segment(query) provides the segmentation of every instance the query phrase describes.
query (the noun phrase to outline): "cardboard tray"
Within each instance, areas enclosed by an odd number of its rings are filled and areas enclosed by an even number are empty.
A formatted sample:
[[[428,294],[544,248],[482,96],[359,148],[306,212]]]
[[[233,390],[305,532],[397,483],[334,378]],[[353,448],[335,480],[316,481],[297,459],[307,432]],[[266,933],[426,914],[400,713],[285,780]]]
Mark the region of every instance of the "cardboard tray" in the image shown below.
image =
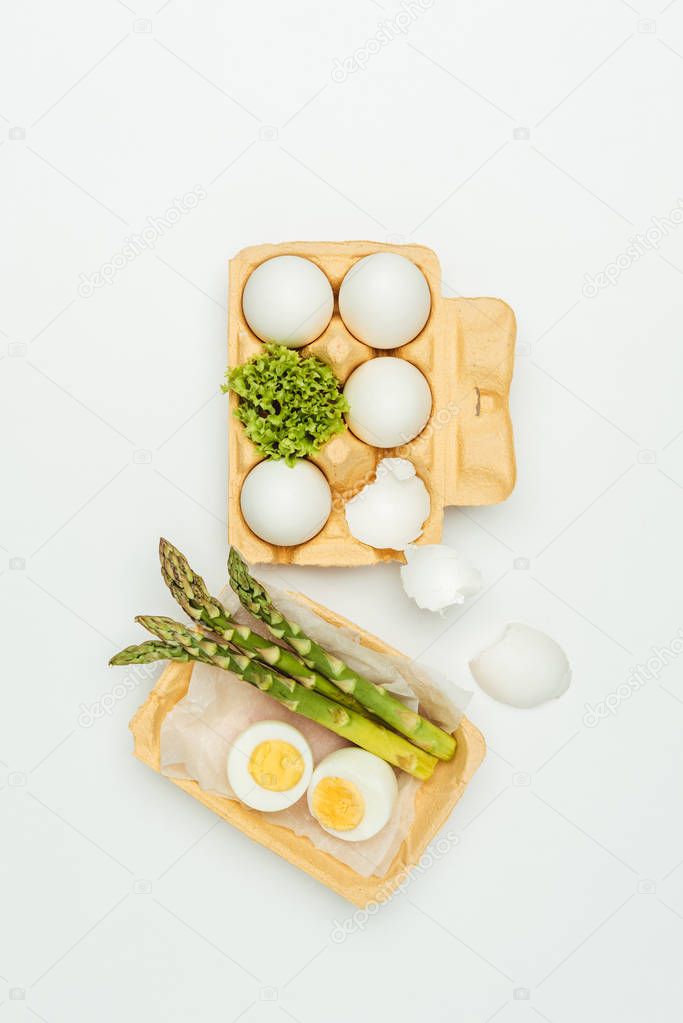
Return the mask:
[[[423,372],[432,389],[433,405],[430,421],[415,441],[396,449],[379,449],[363,443],[348,430],[332,439],[312,459],[328,478],[333,494],[333,510],[323,530],[310,541],[293,547],[280,547],[263,542],[248,528],[241,513],[239,498],[245,476],[262,457],[232,414],[239,400],[235,394],[230,395],[228,509],[229,541],[252,563],[284,563],[329,566],[367,565],[402,558],[398,551],[372,549],[353,538],[346,527],[344,503],[374,478],[377,463],[389,454],[409,458],[430,492],[431,511],[419,543],[437,543],[441,537],[445,505],[480,505],[500,502],[508,496],[515,483],[515,463],[508,397],[513,368],[516,327],[514,313],[503,301],[493,298],[447,299],[442,296],[440,264],[435,253],[426,247],[349,241],[343,242],[295,242],[246,248],[231,259],[228,331],[228,365],[234,368],[262,350],[262,343],[251,331],[242,312],[242,294],[247,278],[258,265],[276,255],[293,254],[309,258],[329,277],[336,299],[331,323],[317,340],[299,351],[314,354],[329,364],[342,384],[356,367],[372,357],[394,355],[409,360]],[[432,306],[427,324],[415,339],[397,350],[378,352],[352,336],[339,316],[337,297],[343,277],[358,259],[380,250],[394,252],[411,259],[423,272],[430,286]]]
[[[438,764],[431,778],[420,786],[416,795],[415,816],[410,830],[385,876],[365,878],[329,854],[316,848],[308,838],[296,836],[291,830],[269,822],[267,815],[244,806],[238,801],[204,792],[195,781],[167,779],[254,840],[287,860],[357,906],[363,908],[371,902],[383,902],[406,881],[407,872],[417,864],[425,850],[447,819],[485,755],[485,744],[482,734],[464,717],[456,732],[457,750],[452,762]],[[194,665],[170,663],[130,723],[135,755],[155,771],[160,772],[160,731],[164,718],[187,691]],[[349,627],[356,632],[361,643],[378,652],[397,655],[397,651],[333,612],[296,595],[332,625]]]

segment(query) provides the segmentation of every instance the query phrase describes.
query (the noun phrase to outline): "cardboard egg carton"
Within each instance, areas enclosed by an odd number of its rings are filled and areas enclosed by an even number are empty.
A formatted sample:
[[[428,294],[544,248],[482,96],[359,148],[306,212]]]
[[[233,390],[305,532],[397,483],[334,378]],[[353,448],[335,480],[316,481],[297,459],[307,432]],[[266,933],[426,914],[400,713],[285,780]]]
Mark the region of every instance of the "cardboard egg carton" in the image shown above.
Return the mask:
[[[431,418],[420,436],[398,449],[378,449],[361,441],[348,430],[330,440],[311,460],[323,471],[332,489],[333,509],[324,529],[310,541],[291,547],[274,546],[258,538],[247,525],[240,510],[240,492],[247,473],[263,458],[232,414],[239,398],[230,394],[228,507],[229,541],[252,563],[277,563],[328,566],[360,566],[403,558],[399,551],[370,548],[349,533],[344,512],[345,503],[375,478],[376,465],[387,455],[409,458],[430,493],[431,510],[418,543],[437,543],[441,539],[444,511],[447,505],[481,505],[497,503],[508,497],[515,483],[515,463],[508,397],[513,368],[516,327],[514,313],[503,301],[494,298],[450,299],[442,297],[440,264],[435,253],[427,247],[348,240],[344,242],[294,242],[245,248],[231,260],[228,336],[229,367],[238,366],[262,350],[262,343],[249,328],[242,310],[242,291],[251,272],[268,258],[288,254],[309,258],[328,276],[335,296],[334,314],[323,335],[299,351],[317,356],[331,366],[342,386],[355,368],[371,358],[392,355],[411,361],[427,377],[433,400]],[[338,312],[338,293],[343,278],[356,261],[374,252],[395,252],[413,261],[425,275],[431,292],[431,312],[425,327],[414,340],[395,350],[378,352],[354,337],[345,326]]]
[[[296,835],[292,830],[270,822],[267,814],[251,809],[236,800],[203,791],[195,781],[167,778],[170,782],[183,790],[227,822],[359,907],[386,901],[397,890],[408,882],[409,874],[446,821],[484,757],[486,748],[483,736],[469,720],[463,718],[454,734],[457,741],[456,754],[451,761],[438,763],[431,778],[421,784],[416,794],[414,818],[405,839],[384,876],[365,877],[331,855],[315,847],[308,837]],[[129,725],[134,739],[134,753],[145,764],[160,774],[160,732],[165,717],[186,694],[194,664],[170,662]],[[361,644],[386,655],[402,657],[397,651],[336,613],[296,594],[300,600],[333,626],[351,628]]]

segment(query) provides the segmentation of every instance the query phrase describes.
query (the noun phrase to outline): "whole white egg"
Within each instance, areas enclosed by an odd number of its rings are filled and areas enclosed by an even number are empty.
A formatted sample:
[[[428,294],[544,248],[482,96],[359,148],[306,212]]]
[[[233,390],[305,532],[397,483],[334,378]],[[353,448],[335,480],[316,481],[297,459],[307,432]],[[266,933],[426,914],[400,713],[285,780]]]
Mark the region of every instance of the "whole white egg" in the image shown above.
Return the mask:
[[[347,379],[343,392],[351,408],[347,416],[347,423],[352,432],[364,442],[378,448],[391,448],[406,444],[417,436],[424,428],[430,416],[432,405],[432,397],[428,382],[422,373],[412,364],[401,358],[386,356],[371,359],[359,366]]]
[[[248,279],[243,292],[242,305],[245,317],[253,332],[263,341],[278,343],[290,348],[299,348],[315,340],[324,331],[331,319],[334,302],[332,289],[328,278],[311,260],[295,255],[282,255],[267,260],[256,268]]]
[[[287,723],[276,720],[257,721],[243,731],[232,743],[227,758],[227,774],[230,785],[236,797],[247,806],[266,812],[274,812],[292,806],[305,793],[311,779],[313,768],[313,758],[309,744],[299,730]]]
[[[299,460],[291,468],[283,461],[264,460],[257,464],[245,478],[240,495],[241,510],[247,525],[259,537],[269,543],[280,546],[289,546],[303,543],[315,536],[324,526],[329,516],[332,504],[330,487],[324,474],[311,461]]]
[[[310,812],[325,831],[338,838],[350,841],[362,841],[371,838],[386,826],[395,808],[398,792],[396,776],[391,766],[375,755],[356,747],[344,747],[326,756],[314,769],[310,782],[307,799]]]
[[[430,290],[425,276],[412,261],[396,253],[381,252],[367,256],[355,263],[343,279],[339,295],[339,310],[344,323],[353,335],[370,346],[379,349],[397,348],[415,338],[427,322],[431,306]]]

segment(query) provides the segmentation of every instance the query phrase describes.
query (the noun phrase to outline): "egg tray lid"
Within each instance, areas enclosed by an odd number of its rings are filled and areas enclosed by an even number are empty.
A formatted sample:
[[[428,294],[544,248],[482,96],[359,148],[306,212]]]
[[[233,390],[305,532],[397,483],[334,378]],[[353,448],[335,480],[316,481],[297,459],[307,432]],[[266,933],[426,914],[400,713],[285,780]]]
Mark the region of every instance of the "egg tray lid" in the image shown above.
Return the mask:
[[[332,319],[321,336],[298,351],[315,355],[331,366],[342,387],[350,374],[367,359],[390,354],[412,362],[428,380],[433,400],[431,417],[422,433],[408,444],[392,449],[375,448],[361,441],[347,429],[310,458],[326,476],[332,492],[332,512],[322,531],[305,543],[289,547],[272,545],[258,538],[246,524],[240,508],[240,492],[246,475],[263,458],[233,414],[239,398],[231,392],[229,420],[228,523],[229,540],[249,562],[329,566],[358,566],[403,559],[400,551],[372,548],[355,539],[348,530],[344,512],[345,503],[375,478],[376,465],[386,456],[409,458],[430,494],[431,510],[418,543],[440,542],[445,506],[498,504],[509,495],[515,483],[515,459],[508,399],[513,368],[516,327],[514,313],[506,303],[496,298],[444,298],[441,292],[441,269],[436,253],[427,247],[360,241],[336,242],[292,242],[248,247],[237,254],[229,263],[228,362],[232,369],[262,351],[263,343],[251,330],[242,311],[242,293],[249,275],[264,261],[278,255],[298,255],[313,261],[329,278],[336,299]],[[339,316],[338,295],[342,279],[356,261],[375,252],[394,252],[413,261],[425,275],[431,292],[431,313],[419,336],[396,350],[377,351],[352,336]]]

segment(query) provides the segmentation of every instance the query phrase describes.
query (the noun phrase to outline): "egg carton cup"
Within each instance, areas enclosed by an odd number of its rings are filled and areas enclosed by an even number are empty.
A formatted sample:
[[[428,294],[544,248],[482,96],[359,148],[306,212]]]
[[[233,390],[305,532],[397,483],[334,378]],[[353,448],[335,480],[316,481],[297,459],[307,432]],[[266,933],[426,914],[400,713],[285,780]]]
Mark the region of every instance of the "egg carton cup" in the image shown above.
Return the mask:
[[[364,877],[328,853],[316,848],[309,838],[297,835],[289,829],[269,822],[268,815],[248,808],[236,800],[203,791],[195,781],[166,778],[250,838],[269,849],[360,908],[387,900],[410,881],[410,870],[416,866],[446,821],[484,757],[486,748],[483,736],[469,720],[463,717],[454,735],[457,741],[456,754],[450,762],[438,762],[431,779],[421,784],[416,793],[414,820],[389,869],[383,876]],[[135,756],[160,774],[160,732],[165,717],[187,693],[193,668],[192,664],[170,662],[147,698],[132,719],[129,726],[133,736]],[[334,612],[297,594],[298,598],[333,626],[353,629],[362,644],[378,652],[391,656],[401,656],[396,650]]]
[[[514,488],[516,469],[508,398],[513,369],[516,324],[513,310],[499,298],[443,298],[440,265],[435,252],[423,246],[383,244],[365,241],[299,242],[262,245],[243,249],[229,263],[228,357],[230,368],[240,365],[263,350],[263,343],[251,330],[242,311],[242,294],[248,277],[263,261],[279,255],[298,255],[313,261],[329,278],[336,299],[332,319],[321,336],[298,351],[315,355],[331,366],[342,387],[353,370],[371,358],[393,355],[413,363],[428,380],[433,400],[431,417],[421,435],[396,449],[373,448],[348,430],[332,439],[310,458],[326,476],[332,491],[332,511],[324,528],[312,540],[290,547],[273,545],[257,537],[246,524],[240,508],[240,492],[246,475],[263,457],[233,414],[240,399],[230,393],[228,498],[228,539],[249,562],[329,566],[358,566],[403,559],[400,551],[372,548],[355,539],[347,528],[345,503],[375,478],[376,465],[386,456],[409,458],[430,494],[431,510],[418,543],[440,542],[446,505],[484,505],[502,502]],[[431,310],[426,325],[414,340],[395,350],[376,350],[353,337],[339,315],[338,294],[343,277],[359,259],[377,252],[394,252],[414,262],[424,274],[431,292]]]

